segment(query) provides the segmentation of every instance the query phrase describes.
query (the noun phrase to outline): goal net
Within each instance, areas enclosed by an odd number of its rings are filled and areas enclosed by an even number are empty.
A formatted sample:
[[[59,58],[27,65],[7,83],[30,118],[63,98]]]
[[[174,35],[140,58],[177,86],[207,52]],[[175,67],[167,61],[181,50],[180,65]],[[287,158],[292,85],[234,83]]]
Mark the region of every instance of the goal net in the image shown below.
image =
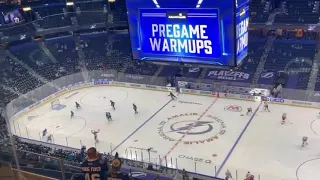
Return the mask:
[[[51,102],[51,109],[55,109],[59,107],[60,106],[60,102],[59,99],[57,99]]]

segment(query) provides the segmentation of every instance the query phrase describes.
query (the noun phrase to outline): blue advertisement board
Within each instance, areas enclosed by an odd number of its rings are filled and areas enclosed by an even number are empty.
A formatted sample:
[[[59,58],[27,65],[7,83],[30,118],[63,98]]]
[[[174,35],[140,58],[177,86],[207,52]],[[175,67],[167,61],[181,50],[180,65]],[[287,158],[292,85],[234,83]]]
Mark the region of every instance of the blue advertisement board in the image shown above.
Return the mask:
[[[216,65],[231,66],[236,66],[237,61],[236,58],[239,57],[243,58],[245,55],[243,48],[237,54],[236,43],[236,20],[235,15],[236,7],[235,0],[226,0],[222,1],[204,0],[200,1],[196,0],[127,0],[128,19],[130,34],[133,57],[135,59],[147,61],[167,61]],[[244,42],[242,36],[239,36],[239,41]]]

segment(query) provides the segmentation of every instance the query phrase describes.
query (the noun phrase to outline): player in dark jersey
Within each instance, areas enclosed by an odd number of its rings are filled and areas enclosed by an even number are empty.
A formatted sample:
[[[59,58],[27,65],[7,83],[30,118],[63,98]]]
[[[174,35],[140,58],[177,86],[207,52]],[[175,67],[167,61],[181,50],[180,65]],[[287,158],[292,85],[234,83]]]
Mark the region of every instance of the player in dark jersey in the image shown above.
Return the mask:
[[[81,108],[80,104],[77,102],[75,102],[76,108],[77,109]]]
[[[75,117],[74,116],[74,112],[72,110],[71,112],[71,118]]]
[[[87,158],[81,165],[82,172],[83,172],[85,176],[85,180],[103,180],[107,179],[107,176],[106,175],[108,171],[108,163],[106,160],[102,159],[100,155],[99,155],[94,147],[92,147],[88,149],[87,154]]]
[[[137,113],[138,115],[137,107],[133,102],[133,109],[136,115]]]
[[[115,111],[115,102],[111,100],[110,101],[111,105]]]
[[[177,98],[171,91],[170,94],[167,96],[170,96],[172,100],[177,99]]]

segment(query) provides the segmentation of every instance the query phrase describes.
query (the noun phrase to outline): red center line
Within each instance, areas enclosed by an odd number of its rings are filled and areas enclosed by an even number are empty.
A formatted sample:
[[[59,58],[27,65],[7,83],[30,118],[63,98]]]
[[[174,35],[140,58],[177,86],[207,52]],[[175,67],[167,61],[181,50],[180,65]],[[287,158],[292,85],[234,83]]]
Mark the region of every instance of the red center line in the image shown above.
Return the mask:
[[[178,140],[176,142],[171,148],[167,154],[160,160],[160,165],[166,158],[166,156],[167,158],[169,154],[170,156],[170,154],[182,141],[188,134],[191,130],[202,118],[215,103],[218,99],[217,97],[209,106],[197,119],[192,126],[189,127],[189,128],[182,137]]]

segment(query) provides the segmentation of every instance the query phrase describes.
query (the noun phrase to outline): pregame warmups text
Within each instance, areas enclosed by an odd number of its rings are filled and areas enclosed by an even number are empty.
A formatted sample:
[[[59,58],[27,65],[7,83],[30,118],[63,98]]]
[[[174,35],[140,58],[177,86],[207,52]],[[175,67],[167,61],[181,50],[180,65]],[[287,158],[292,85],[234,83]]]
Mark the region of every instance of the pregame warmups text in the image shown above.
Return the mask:
[[[212,54],[213,50],[211,41],[207,35],[207,25],[192,25],[170,24],[152,24],[152,36],[149,40],[152,50],[152,51],[165,52],[170,52],[198,54]]]

